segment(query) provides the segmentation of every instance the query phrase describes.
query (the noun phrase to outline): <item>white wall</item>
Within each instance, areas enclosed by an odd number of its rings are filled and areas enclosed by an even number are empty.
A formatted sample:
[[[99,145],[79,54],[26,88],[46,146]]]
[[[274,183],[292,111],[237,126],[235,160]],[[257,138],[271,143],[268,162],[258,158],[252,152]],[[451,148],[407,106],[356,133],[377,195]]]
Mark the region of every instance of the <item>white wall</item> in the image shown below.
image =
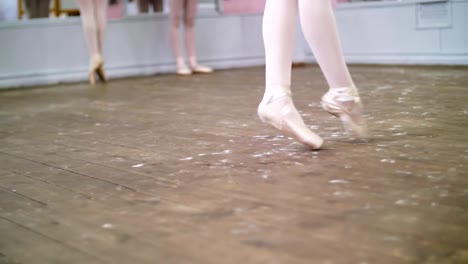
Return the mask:
[[[337,10],[337,19],[343,44],[344,51],[348,62],[355,63],[400,64],[431,64],[468,65],[468,1],[464,0],[440,1],[424,1],[408,0],[404,2],[357,3],[341,5]],[[444,16],[444,9],[440,10],[447,4],[447,16]]]
[[[418,28],[417,20],[419,1],[349,4],[340,6],[336,12],[346,58],[350,63],[432,64],[468,65],[468,0],[452,0],[450,4],[450,25],[442,27]],[[9,23],[0,24],[0,88],[4,88],[84,80],[87,78],[88,58],[79,18],[70,18],[65,20],[39,20],[34,23]],[[106,34],[105,57],[107,74],[111,77],[132,76],[171,72],[175,70],[174,62],[168,40],[168,23],[166,14],[155,14],[129,17],[109,22]],[[197,18],[198,55],[201,62],[219,69],[260,65],[264,64],[264,55],[261,31],[261,15],[231,16],[224,16],[211,12],[205,12]],[[299,34],[295,56],[295,61],[313,61],[313,57],[301,35]]]

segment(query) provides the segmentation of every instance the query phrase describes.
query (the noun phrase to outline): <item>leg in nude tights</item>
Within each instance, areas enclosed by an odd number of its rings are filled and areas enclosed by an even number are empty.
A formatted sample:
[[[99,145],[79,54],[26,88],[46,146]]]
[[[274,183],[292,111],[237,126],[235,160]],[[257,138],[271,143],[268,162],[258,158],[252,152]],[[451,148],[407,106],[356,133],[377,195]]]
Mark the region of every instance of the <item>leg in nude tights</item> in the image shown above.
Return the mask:
[[[199,65],[197,61],[196,50],[195,22],[198,6],[198,0],[170,0],[170,34],[172,50],[176,59],[178,74],[184,75],[188,75],[194,72],[206,73],[213,72],[211,68],[206,67]],[[183,21],[184,29],[185,45],[187,50],[187,54],[189,58],[189,67],[187,67],[183,58],[180,46],[180,29],[181,21]]]
[[[90,59],[89,76],[89,81],[93,86],[95,83],[95,72],[104,82],[106,79],[103,68],[103,58],[102,54],[106,22],[106,18],[107,0],[96,0],[92,1],[86,0],[77,0],[80,10],[80,15],[81,17],[83,30],[88,49]]]

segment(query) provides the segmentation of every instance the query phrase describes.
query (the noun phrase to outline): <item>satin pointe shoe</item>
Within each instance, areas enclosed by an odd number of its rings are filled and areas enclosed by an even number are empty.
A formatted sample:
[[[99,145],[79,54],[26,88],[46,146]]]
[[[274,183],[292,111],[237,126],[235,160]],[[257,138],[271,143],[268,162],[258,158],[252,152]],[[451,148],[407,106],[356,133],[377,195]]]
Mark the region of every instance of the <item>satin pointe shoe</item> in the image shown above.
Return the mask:
[[[183,66],[177,67],[177,75],[180,75],[185,76],[190,75],[192,74],[192,70],[186,66],[185,65]]]
[[[92,57],[90,64],[89,71],[89,81],[91,85],[95,85],[96,81],[96,74],[98,75],[99,79],[105,82],[107,81],[107,80],[103,67],[104,62],[103,61],[102,57],[98,55]]]
[[[346,132],[350,135],[351,139],[365,139],[367,136],[367,130],[363,115],[363,105],[357,92],[354,86],[350,88],[347,87],[343,88],[337,88],[331,89],[321,97],[321,104],[324,110],[339,118]]]
[[[283,89],[284,92],[264,98],[258,107],[258,115],[261,121],[269,124],[285,135],[291,137],[315,150],[319,149],[322,147],[324,140],[319,136],[310,130],[304,123],[302,118],[294,105],[290,94],[289,89]]]
[[[192,66],[191,69],[193,73],[212,73],[213,71],[213,69],[212,68],[200,65],[195,65],[197,66]]]

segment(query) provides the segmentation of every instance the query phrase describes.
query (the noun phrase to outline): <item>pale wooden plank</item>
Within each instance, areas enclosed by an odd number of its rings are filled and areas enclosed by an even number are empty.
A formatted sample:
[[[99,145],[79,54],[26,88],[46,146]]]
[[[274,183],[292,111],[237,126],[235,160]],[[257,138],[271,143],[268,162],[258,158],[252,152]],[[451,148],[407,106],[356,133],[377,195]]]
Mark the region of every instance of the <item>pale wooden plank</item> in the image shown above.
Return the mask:
[[[67,246],[62,243],[51,238],[43,234],[35,232],[29,228],[4,218],[0,214],[0,232],[1,236],[0,241],[0,251],[6,261],[1,263],[36,263],[40,264],[59,263],[106,263],[98,258],[90,255],[89,254]]]

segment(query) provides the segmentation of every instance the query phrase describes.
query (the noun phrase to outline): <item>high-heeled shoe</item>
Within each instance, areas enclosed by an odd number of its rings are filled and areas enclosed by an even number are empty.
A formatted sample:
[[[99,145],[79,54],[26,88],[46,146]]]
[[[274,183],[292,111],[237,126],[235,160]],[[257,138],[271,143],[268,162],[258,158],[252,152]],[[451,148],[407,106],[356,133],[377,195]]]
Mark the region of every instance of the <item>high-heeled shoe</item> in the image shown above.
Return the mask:
[[[363,139],[367,137],[367,130],[365,122],[363,118],[363,106],[355,87],[350,88],[346,87],[344,88],[335,88],[330,90],[321,97],[321,104],[323,109],[340,119],[345,130],[349,134],[352,139]]]
[[[322,147],[324,140],[319,136],[311,131],[304,123],[302,118],[294,105],[290,94],[289,89],[283,89],[285,92],[270,97],[260,103],[258,107],[258,115],[261,121],[269,124],[286,135],[293,138],[302,143],[314,149],[319,149]]]

